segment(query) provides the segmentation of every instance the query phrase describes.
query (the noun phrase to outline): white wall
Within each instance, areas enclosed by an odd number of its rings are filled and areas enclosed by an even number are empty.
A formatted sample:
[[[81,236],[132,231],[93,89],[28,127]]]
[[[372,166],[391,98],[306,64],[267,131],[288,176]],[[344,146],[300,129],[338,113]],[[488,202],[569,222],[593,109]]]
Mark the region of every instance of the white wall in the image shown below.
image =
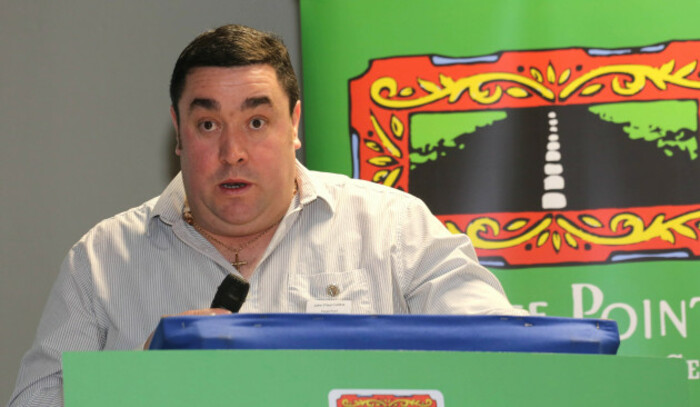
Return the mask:
[[[0,0],[0,350],[0,403],[7,403],[13,388],[21,356],[31,345],[39,318],[61,262],[68,249],[96,222],[140,203],[160,193],[178,167],[174,154],[174,140],[169,117],[168,83],[173,64],[183,47],[201,31],[227,23],[239,23],[279,33],[288,45],[298,74],[300,66],[299,15],[297,0],[138,0],[126,1],[92,0],[23,1]]]

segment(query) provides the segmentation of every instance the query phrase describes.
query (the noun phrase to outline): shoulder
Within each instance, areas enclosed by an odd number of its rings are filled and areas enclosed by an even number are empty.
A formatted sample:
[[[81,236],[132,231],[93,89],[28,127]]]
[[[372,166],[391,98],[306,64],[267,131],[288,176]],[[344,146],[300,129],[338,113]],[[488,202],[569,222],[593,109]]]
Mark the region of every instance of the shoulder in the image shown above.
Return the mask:
[[[348,198],[358,199],[357,200],[377,203],[378,201],[384,203],[392,202],[418,203],[423,203],[420,199],[412,195],[400,190],[391,187],[365,180],[351,178],[345,175],[315,171],[310,171],[310,175],[317,185],[321,186],[320,190],[325,190],[331,198],[339,199]]]
[[[131,241],[135,238],[147,236],[150,223],[154,220],[153,211],[158,198],[154,198],[136,207],[127,210],[99,222],[84,235],[75,246],[97,246],[113,244],[119,242]]]
[[[335,218],[341,219],[344,224],[349,225],[353,224],[374,230],[385,227],[387,233],[393,233],[405,229],[406,224],[416,222],[421,223],[438,222],[434,216],[422,200],[406,192],[387,186],[364,180],[355,179],[342,175],[318,172],[311,172],[319,201],[325,202]]]

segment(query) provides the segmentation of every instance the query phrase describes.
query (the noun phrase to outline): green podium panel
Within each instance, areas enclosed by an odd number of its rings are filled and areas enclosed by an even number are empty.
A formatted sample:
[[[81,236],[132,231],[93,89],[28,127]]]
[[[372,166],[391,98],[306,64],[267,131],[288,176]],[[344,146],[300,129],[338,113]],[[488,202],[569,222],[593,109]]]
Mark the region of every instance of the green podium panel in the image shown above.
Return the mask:
[[[86,352],[66,353],[63,360],[65,405],[69,407],[150,406],[259,406],[263,407],[282,406],[408,406],[568,406],[636,406],[688,406],[688,386],[681,360],[675,359],[564,354],[498,353],[414,351],[236,350],[204,351]]]

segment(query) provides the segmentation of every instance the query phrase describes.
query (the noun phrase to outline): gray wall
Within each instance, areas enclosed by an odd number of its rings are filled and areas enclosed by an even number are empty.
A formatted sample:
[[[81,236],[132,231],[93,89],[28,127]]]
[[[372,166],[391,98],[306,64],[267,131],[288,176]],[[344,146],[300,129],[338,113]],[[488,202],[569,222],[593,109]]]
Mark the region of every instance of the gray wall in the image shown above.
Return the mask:
[[[279,33],[288,45],[298,73],[300,66],[299,16],[297,0],[144,0],[122,1],[98,0],[44,1],[0,0],[0,270],[0,404],[7,403],[13,388],[21,356],[31,345],[39,318],[61,262],[68,249],[96,222],[140,203],[160,193],[178,167],[174,155],[174,140],[169,117],[168,81],[173,64],[182,48],[200,31],[230,22],[239,23]]]

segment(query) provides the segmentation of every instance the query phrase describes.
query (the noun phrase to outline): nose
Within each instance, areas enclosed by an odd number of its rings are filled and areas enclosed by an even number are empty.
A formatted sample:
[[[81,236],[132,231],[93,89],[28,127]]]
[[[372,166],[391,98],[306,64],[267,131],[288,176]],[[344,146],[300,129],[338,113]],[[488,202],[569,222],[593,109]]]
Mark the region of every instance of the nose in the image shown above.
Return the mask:
[[[240,165],[246,162],[248,157],[246,146],[242,135],[235,134],[235,132],[229,130],[222,133],[220,141],[219,153],[221,162],[231,165]]]

